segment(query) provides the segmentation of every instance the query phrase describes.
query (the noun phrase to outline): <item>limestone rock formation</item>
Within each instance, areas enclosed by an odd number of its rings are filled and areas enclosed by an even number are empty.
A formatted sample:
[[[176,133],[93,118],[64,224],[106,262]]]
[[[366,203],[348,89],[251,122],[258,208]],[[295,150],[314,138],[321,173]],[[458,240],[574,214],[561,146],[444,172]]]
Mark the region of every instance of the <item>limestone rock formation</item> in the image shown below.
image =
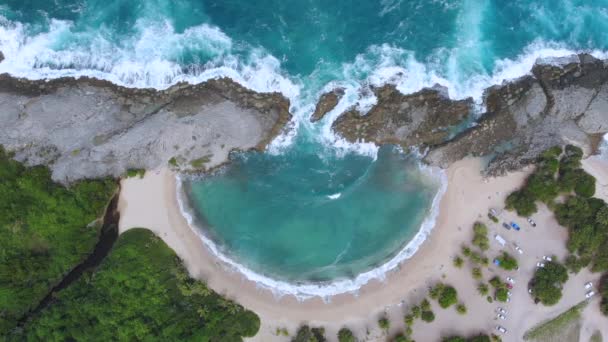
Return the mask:
[[[356,110],[352,109],[341,115],[334,123],[332,127],[335,131],[349,141],[353,142],[358,141],[374,142],[378,144],[397,144],[407,147],[417,145],[436,145],[446,140],[450,135],[450,127],[459,124],[469,115],[472,105],[472,99],[455,101],[448,99],[445,88],[437,87],[430,89],[424,89],[413,94],[403,95],[392,85],[386,85],[381,87],[373,89],[377,99],[377,103],[367,114],[363,115]]]
[[[313,114],[310,119],[311,122],[315,122],[320,120],[329,112],[334,109],[340,100],[344,95],[344,89],[338,88],[333,90],[322,95],[321,96],[316,106]]]
[[[15,158],[30,165],[43,164],[50,166],[55,180],[66,183],[83,178],[122,175],[129,167],[150,169],[169,165],[182,170],[209,169],[227,161],[229,152],[233,150],[264,149],[269,142],[279,134],[291,117],[289,113],[289,101],[279,94],[261,94],[251,91],[228,79],[211,80],[198,85],[178,84],[166,90],[123,88],[108,82],[85,78],[66,78],[48,81],[31,81],[14,78],[5,74],[0,76],[0,144],[15,154]]]
[[[602,135],[608,132],[608,65],[604,62],[584,53],[562,65],[536,64],[532,70],[532,74],[506,84],[489,88],[484,96],[487,110],[475,127],[466,130],[450,141],[435,147],[425,159],[428,163],[444,167],[468,155],[493,157],[486,172],[493,175],[520,168],[533,160],[542,151],[556,144],[572,143],[583,147],[587,153],[592,153]]]

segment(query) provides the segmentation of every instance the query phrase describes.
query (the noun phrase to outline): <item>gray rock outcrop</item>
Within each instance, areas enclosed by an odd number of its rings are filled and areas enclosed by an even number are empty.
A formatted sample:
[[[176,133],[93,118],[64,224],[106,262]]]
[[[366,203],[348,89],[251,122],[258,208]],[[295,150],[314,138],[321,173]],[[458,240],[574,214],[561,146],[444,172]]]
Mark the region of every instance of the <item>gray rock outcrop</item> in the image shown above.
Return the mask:
[[[583,53],[565,65],[538,64],[534,66],[531,76],[526,76],[506,84],[489,88],[486,92],[485,99],[487,110],[475,127],[466,130],[453,139],[432,149],[424,160],[430,164],[445,167],[468,155],[493,157],[485,172],[492,175],[501,174],[506,171],[518,169],[534,160],[540,152],[556,144],[573,143],[583,148],[588,153],[592,153],[603,135],[608,131],[608,67],[605,62]]]
[[[45,164],[51,168],[53,179],[66,183],[83,178],[122,175],[129,168],[151,169],[169,164],[181,170],[195,170],[208,169],[226,162],[231,150],[263,149],[279,133],[290,119],[288,100],[278,94],[261,94],[251,91],[228,79],[211,80],[197,85],[179,84],[163,91],[119,87],[108,82],[84,78],[78,79],[66,78],[49,81],[31,81],[14,78],[5,74],[0,76],[0,144],[15,154],[15,158],[30,165]]]
[[[378,101],[367,114],[362,115],[356,109],[352,109],[342,114],[334,123],[331,128],[350,142],[361,141],[374,142],[378,144],[397,144],[406,147],[420,145],[436,145],[446,140],[450,135],[450,127],[459,124],[469,115],[473,103],[472,99],[454,101],[447,98],[447,90],[441,87],[436,87],[432,89],[424,89],[413,94],[403,95],[392,84],[373,89]]]
[[[316,122],[320,120],[329,112],[334,109],[340,100],[344,95],[344,89],[338,88],[323,94],[318,101],[314,112],[310,118],[310,122]]]

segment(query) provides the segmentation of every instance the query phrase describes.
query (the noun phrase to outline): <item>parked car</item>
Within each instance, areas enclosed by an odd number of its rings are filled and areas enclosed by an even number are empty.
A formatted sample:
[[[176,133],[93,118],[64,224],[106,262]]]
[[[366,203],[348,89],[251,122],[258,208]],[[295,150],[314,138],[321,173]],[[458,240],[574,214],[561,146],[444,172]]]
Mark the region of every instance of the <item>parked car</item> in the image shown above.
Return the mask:
[[[490,208],[489,210],[490,214],[491,214],[496,217],[498,216],[497,212],[494,208]]]
[[[513,289],[513,285],[509,283],[507,283],[506,286],[508,289]]]
[[[546,255],[542,257],[543,260],[551,262],[552,260],[553,259],[549,256],[546,256]]]
[[[586,293],[585,297],[588,299],[594,296],[595,294],[595,292],[594,291],[590,291]]]
[[[584,286],[586,290],[590,290],[593,286],[593,283],[591,282],[589,282],[584,285]]]
[[[500,266],[500,260],[496,259],[494,259],[493,262],[493,264],[497,265],[495,266]]]
[[[515,282],[515,280],[511,277],[507,276],[509,277],[506,277],[507,282],[511,283],[512,284],[516,283]]]
[[[534,293],[533,292],[533,291],[530,287],[528,290],[529,295],[530,294]]]
[[[527,220],[529,224],[533,227],[536,227],[536,225],[535,221],[534,221],[530,218],[527,219]]]
[[[513,222],[511,222],[510,225],[514,230],[519,231],[521,229],[519,225],[517,223]]]
[[[506,229],[509,230],[511,229],[511,227],[508,223],[504,222],[503,222],[502,226]]]
[[[504,327],[500,326],[496,326],[495,330],[496,329],[499,332],[503,334],[506,334],[507,330]]]
[[[515,249],[519,254],[523,254],[523,250],[517,245],[515,245]]]
[[[507,291],[507,296],[510,297],[512,296],[512,292],[511,291]]]
[[[541,262],[537,262],[536,266],[539,268],[543,268],[545,267],[545,263]]]
[[[502,314],[498,314],[497,317],[498,318],[502,320],[505,320],[506,318],[507,317]]]
[[[507,310],[503,309],[505,308],[499,307],[495,310],[499,313],[503,314],[507,314]]]

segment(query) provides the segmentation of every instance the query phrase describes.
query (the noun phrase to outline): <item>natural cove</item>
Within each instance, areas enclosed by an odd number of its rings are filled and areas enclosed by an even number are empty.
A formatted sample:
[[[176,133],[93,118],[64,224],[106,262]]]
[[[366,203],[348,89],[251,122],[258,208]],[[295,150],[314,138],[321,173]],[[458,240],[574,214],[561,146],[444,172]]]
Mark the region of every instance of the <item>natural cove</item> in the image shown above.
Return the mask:
[[[308,290],[294,292],[302,295],[327,295],[354,290],[371,278],[381,276],[415,251],[433,225],[433,203],[441,187],[439,178],[423,168],[415,155],[404,153],[395,147],[386,146],[379,149],[375,158],[354,152],[344,153],[308,142],[294,144],[279,154],[250,152],[233,154],[231,163],[210,174],[185,180],[182,185],[188,206],[194,217],[194,225],[222,256],[238,267],[272,283],[263,284],[274,288],[275,280],[282,285],[309,286]],[[322,289],[331,286],[329,293]]]

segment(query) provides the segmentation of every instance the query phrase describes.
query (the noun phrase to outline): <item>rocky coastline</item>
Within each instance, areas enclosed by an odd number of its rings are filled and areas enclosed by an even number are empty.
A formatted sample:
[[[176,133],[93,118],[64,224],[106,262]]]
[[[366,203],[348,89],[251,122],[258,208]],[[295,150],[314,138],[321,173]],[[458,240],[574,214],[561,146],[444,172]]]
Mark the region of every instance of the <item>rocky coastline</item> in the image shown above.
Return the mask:
[[[52,80],[24,80],[4,74],[0,76],[0,145],[13,152],[16,159],[31,165],[44,164],[51,168],[54,180],[67,183],[80,179],[123,175],[127,169],[151,169],[167,165],[182,172],[208,170],[226,162],[232,150],[264,149],[273,139],[284,131],[291,118],[288,99],[277,93],[256,93],[229,79],[213,79],[197,85],[177,84],[166,90],[124,88],[108,82],[89,78],[64,78]],[[544,149],[564,142],[579,145],[589,154],[594,152],[602,136],[608,132],[608,63],[584,53],[543,64],[537,63],[529,75],[486,89],[483,100],[486,111],[475,121],[470,121],[474,114],[473,99],[451,100],[445,88],[438,86],[403,95],[391,84],[373,89],[378,101],[364,116],[353,107],[343,112],[332,125],[332,129],[347,140],[401,145],[405,149],[415,147],[428,152],[424,159],[428,164],[445,168],[468,155],[488,157],[487,174],[497,175],[526,166]],[[341,88],[321,96],[310,121],[318,121],[336,106],[345,93]]]

